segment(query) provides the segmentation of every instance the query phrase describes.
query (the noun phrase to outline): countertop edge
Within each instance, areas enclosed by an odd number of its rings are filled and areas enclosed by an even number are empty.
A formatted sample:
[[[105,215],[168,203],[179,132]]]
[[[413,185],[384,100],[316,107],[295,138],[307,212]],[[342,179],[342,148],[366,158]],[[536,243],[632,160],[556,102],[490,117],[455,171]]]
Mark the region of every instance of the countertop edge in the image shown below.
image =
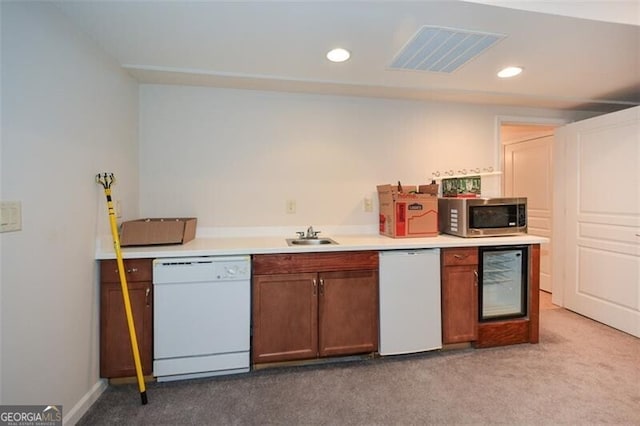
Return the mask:
[[[413,238],[396,239],[378,235],[358,235],[330,236],[340,244],[327,246],[288,247],[284,237],[197,238],[185,244],[177,245],[133,247],[122,247],[122,254],[125,259],[182,257],[272,254],[285,254],[323,252],[369,251],[412,250],[440,248],[506,245],[536,244],[549,243],[549,238],[526,234],[514,236],[487,237],[477,238],[463,238],[442,234],[435,237]],[[95,260],[107,260],[116,258],[112,242],[107,246],[105,242],[98,241],[95,256]]]

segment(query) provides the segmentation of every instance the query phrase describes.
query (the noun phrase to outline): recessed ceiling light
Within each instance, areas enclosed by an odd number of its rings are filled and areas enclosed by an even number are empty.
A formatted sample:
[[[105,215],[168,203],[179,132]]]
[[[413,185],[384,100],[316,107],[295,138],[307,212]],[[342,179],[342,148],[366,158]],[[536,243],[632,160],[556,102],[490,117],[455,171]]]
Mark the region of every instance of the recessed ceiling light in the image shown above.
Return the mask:
[[[512,66],[510,66],[503,69],[498,72],[497,76],[501,78],[508,78],[513,77],[518,75],[523,71],[523,67]]]
[[[350,57],[350,53],[348,50],[341,48],[336,48],[329,51],[326,56],[328,60],[332,61],[333,62],[343,62],[349,59]]]

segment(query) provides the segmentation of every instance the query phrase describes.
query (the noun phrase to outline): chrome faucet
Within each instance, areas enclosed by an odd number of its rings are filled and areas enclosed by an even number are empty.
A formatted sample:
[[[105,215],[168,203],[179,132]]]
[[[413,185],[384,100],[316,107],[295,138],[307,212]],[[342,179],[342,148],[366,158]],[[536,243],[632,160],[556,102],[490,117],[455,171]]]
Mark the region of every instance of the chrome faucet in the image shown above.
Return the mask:
[[[306,238],[316,238],[317,234],[318,233],[314,232],[312,225],[311,227],[310,225],[306,232]]]
[[[296,232],[296,233],[300,239],[314,239],[318,238],[317,235],[321,232],[319,231],[314,231],[313,227],[309,226],[305,233],[304,231],[300,231]]]
[[[304,231],[297,231],[296,234],[297,234],[299,239],[318,239],[318,234],[322,231],[314,231],[313,227],[309,226],[305,233]]]

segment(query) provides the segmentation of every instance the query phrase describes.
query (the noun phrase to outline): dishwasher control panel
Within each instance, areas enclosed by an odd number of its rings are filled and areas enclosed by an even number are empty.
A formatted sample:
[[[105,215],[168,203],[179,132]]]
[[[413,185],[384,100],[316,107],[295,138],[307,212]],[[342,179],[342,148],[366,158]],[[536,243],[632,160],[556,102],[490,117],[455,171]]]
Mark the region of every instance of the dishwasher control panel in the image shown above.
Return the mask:
[[[214,262],[215,268],[215,280],[245,280],[250,279],[251,275],[250,268],[250,263],[243,261],[228,261],[224,262]]]

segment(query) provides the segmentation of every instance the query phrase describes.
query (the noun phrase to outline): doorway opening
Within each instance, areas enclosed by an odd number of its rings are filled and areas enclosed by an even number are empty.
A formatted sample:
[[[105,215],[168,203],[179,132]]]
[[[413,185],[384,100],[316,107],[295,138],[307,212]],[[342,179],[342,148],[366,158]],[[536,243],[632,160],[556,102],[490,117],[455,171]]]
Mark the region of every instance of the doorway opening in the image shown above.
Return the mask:
[[[553,292],[552,253],[553,185],[553,159],[554,133],[555,129],[564,123],[551,123],[509,120],[501,120],[499,129],[500,139],[499,147],[503,173],[502,186],[502,194],[506,197],[526,197],[528,206],[527,218],[528,228],[528,233],[548,238],[551,242],[541,244],[540,273],[540,289],[549,293]]]

